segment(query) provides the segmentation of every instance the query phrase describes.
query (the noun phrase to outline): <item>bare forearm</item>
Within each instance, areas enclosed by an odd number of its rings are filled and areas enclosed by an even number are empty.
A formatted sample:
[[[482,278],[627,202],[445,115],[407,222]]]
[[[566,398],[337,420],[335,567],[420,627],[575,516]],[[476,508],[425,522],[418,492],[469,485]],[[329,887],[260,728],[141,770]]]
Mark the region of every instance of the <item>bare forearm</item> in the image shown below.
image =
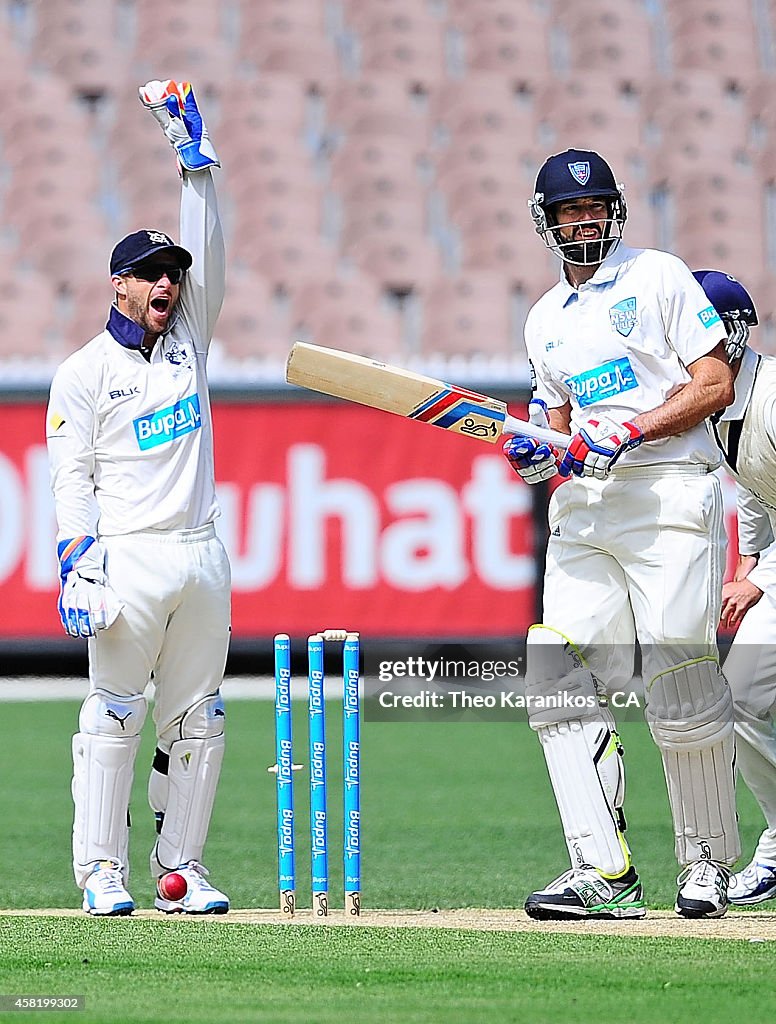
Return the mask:
[[[729,405],[734,396],[733,378],[724,356],[720,357],[715,352],[697,361],[689,369],[693,379],[660,406],[636,416],[633,421],[643,433],[645,441],[655,440],[682,433]]]
[[[690,389],[689,385],[684,390],[657,408],[638,415],[632,421],[643,432],[645,441],[655,440],[679,434],[691,428],[727,404],[719,400],[716,395],[704,392],[699,395],[695,392],[687,394]]]

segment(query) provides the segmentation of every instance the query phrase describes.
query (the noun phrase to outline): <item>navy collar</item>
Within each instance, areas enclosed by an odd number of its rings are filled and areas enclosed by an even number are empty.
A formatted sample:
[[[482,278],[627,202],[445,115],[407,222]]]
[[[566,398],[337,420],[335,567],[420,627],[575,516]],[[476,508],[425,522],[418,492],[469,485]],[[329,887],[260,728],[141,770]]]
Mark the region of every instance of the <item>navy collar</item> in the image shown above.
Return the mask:
[[[119,344],[128,349],[139,350],[145,337],[145,333],[141,327],[119,310],[114,303],[111,307],[106,329]]]
[[[121,346],[131,350],[140,351],[146,334],[141,327],[130,318],[123,314],[114,302],[111,306],[108,322],[105,329]],[[178,316],[176,312],[168,328],[167,335],[177,321]],[[165,334],[159,337],[164,338]]]

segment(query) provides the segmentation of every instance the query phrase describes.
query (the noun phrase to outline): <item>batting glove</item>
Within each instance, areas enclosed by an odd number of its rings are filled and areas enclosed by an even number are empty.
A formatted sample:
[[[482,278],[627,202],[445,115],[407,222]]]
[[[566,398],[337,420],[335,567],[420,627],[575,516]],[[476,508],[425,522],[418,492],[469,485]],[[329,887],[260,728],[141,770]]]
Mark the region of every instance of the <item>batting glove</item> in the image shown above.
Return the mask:
[[[110,627],[118,616],[123,606],[108,584],[104,570],[104,550],[94,537],[85,535],[59,542],[58,553],[60,568],[60,589],[58,608],[64,631],[74,637],[93,637],[97,630]]]
[[[220,161],[212,144],[198,107],[192,86],[187,82],[178,83],[172,80],[161,81],[153,80],[139,88],[139,98],[157,120],[177,154],[180,166],[190,172],[197,172],[213,166],[220,166]]]
[[[605,478],[620,457],[626,452],[640,445],[644,439],[641,431],[635,424],[628,422],[621,423],[607,416],[603,415],[594,419],[589,419],[572,439],[568,449],[560,464],[559,471],[562,476],[593,476],[601,479]]]
[[[535,484],[551,479],[558,471],[559,451],[555,446],[528,436],[517,435],[507,439],[503,446],[503,452],[510,464],[526,483]],[[529,421],[539,426],[549,427],[546,403],[539,399],[532,399],[529,403]]]
[[[510,464],[527,484],[536,484],[550,479],[558,473],[558,451],[554,446],[531,437],[519,436],[512,436],[503,444],[503,452]]]

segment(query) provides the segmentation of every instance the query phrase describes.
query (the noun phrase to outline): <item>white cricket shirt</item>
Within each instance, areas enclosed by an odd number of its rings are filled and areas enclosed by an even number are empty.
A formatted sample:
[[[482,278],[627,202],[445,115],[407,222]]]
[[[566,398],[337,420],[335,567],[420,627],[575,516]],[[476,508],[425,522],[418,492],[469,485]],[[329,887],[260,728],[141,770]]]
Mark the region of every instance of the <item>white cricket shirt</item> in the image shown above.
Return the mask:
[[[532,307],[525,325],[525,342],[531,364],[535,396],[544,400],[551,409],[571,403],[572,433],[597,413],[604,413],[621,422],[662,405],[675,390],[692,379],[685,367],[711,351],[726,336],[721,320],[687,266],[676,256],[656,250],[631,248],[620,243],[589,281],[573,289],[561,270],[561,280]],[[624,455],[619,463],[622,467],[663,463],[700,463],[716,468],[722,457],[705,421],[681,434],[644,444]]]
[[[716,428],[726,456],[726,460],[737,481],[739,551],[743,554],[761,553],[759,564],[748,574],[748,579],[762,590],[772,592],[776,584],[776,547],[773,542],[776,529],[776,357],[760,355],[748,347],[744,351],[735,382],[735,400],[724,412]]]
[[[53,378],[47,413],[47,440],[58,525],[58,541],[80,535],[107,536],[152,529],[166,532],[194,528],[212,522],[219,512],[215,491],[212,424],[206,375],[207,350],[224,295],[224,249],[212,173],[208,170],[184,176],[181,201],[180,242],[193,256],[193,266],[182,281],[176,317],[167,334],[158,339],[148,362],[139,351],[144,331],[112,306],[106,329],[61,363]]]

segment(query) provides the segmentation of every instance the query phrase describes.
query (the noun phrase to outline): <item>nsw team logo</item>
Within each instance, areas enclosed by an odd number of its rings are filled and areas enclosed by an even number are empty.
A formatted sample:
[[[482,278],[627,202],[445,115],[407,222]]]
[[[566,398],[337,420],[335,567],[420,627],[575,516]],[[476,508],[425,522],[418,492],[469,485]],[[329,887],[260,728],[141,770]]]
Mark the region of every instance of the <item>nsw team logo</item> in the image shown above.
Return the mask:
[[[609,313],[611,326],[623,337],[628,337],[634,327],[638,324],[637,313],[637,301],[635,297],[631,297],[621,301],[610,308]]]
[[[585,161],[576,161],[578,162],[569,163],[568,166],[571,173],[575,180],[581,185],[586,185],[590,176],[590,163]]]

